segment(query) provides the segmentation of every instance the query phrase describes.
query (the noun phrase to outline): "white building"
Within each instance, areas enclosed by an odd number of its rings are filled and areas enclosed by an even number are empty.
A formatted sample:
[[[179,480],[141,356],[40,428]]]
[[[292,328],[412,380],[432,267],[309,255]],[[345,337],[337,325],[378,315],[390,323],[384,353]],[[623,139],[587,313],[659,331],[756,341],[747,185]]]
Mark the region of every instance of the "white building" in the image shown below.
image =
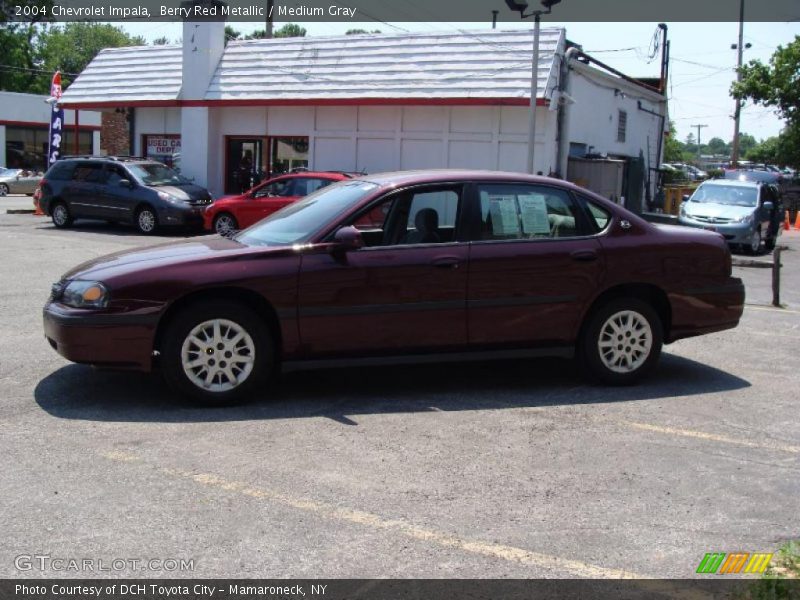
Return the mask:
[[[217,194],[238,192],[237,172],[244,156],[249,156],[256,170],[272,173],[294,167],[369,172],[423,168],[458,167],[522,171],[526,170],[531,67],[532,32],[520,30],[267,39],[224,43],[224,22],[184,23],[184,46],[156,46],[103,50],[64,93],[64,105],[73,108],[111,110],[122,107],[130,109],[135,153],[178,163],[183,173]],[[567,174],[567,156],[590,154],[621,158],[623,166],[642,157],[638,170],[659,166],[666,111],[666,97],[647,85],[582,63],[586,56],[569,52],[564,29],[544,28],[541,35],[536,118],[535,172]],[[643,196],[644,176],[627,184],[639,188],[628,195]]]
[[[38,171],[46,171],[51,106],[45,102],[48,96],[1,91],[0,96],[0,166]],[[79,111],[78,116],[78,143],[77,152],[85,154],[99,153],[100,143],[101,113],[92,111]],[[75,124],[76,110],[65,110],[65,138],[62,142],[62,154],[75,154]]]

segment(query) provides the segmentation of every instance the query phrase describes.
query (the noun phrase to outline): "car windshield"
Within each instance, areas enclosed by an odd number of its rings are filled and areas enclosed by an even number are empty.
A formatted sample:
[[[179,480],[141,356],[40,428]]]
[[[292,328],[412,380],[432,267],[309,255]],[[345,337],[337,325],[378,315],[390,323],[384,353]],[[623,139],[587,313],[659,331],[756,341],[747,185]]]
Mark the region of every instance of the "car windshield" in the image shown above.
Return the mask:
[[[177,185],[189,183],[186,179],[170,168],[162,164],[155,163],[135,164],[126,165],[129,171],[142,183],[149,186]]]
[[[691,197],[690,202],[717,204],[740,206],[756,206],[757,202],[758,191],[756,187],[735,186],[721,185],[704,185],[699,187]]]
[[[313,234],[377,188],[377,184],[363,181],[347,181],[323,188],[299,201],[289,205],[236,235],[234,239],[244,244],[262,246],[289,245],[308,241]]]

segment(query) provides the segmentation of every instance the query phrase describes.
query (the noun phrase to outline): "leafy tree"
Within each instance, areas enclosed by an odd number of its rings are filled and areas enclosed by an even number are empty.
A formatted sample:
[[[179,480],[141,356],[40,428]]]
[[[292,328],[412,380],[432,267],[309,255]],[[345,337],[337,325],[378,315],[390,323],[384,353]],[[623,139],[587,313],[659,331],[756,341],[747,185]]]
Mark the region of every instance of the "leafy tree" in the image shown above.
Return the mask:
[[[273,37],[277,38],[296,37],[305,37],[306,33],[306,29],[296,24],[288,23],[273,32]],[[260,30],[257,30],[246,36],[245,39],[262,39],[266,38],[266,32],[265,28]]]
[[[0,26],[0,48],[2,48],[2,61],[6,66],[0,70],[0,89],[7,91],[39,93],[49,93],[49,83],[43,89],[41,85],[43,73],[38,71],[43,67],[38,46],[38,40],[40,28],[36,23],[5,23]]]
[[[770,164],[778,162],[778,157],[779,137],[770,137],[750,149],[745,156],[749,160],[757,163],[766,164]]]
[[[800,36],[795,36],[795,40],[785,46],[779,46],[766,64],[754,59],[740,68],[741,81],[733,84],[731,88],[732,97],[742,100],[749,99],[758,104],[769,107],[774,107],[778,113],[787,122],[787,127],[781,132],[777,142],[778,153],[775,157],[775,162],[796,167],[800,165]]]
[[[345,35],[370,34],[378,34],[382,33],[381,30],[376,29],[370,32],[370,31],[363,29],[356,28],[345,31]]]
[[[728,154],[729,150],[729,145],[725,141],[718,137],[715,137],[710,139],[708,143],[703,148],[704,152],[716,155]]]
[[[239,39],[241,35],[241,32],[236,30],[230,25],[225,25],[224,31],[225,39],[225,46],[230,41]]]
[[[170,42],[168,38],[164,36],[157,38],[151,42],[154,45],[168,45]]]
[[[740,132],[739,137],[739,149],[742,156],[746,155],[747,153],[758,145],[757,141],[752,135],[745,133]]]
[[[665,136],[664,145],[664,162],[670,163],[675,162],[682,162],[683,159],[684,145],[677,137],[677,133],[674,122],[670,121],[669,128],[669,134]]]

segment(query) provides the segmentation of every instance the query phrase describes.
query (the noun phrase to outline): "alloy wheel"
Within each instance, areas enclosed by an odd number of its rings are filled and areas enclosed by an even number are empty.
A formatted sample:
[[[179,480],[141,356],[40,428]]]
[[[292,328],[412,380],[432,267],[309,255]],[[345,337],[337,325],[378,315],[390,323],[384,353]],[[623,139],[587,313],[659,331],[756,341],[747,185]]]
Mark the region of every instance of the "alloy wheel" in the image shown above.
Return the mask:
[[[605,367],[615,373],[630,373],[642,367],[649,357],[653,343],[653,333],[649,323],[645,317],[636,311],[624,310],[612,314],[602,325],[597,343],[600,357]]]
[[[155,216],[149,209],[145,209],[139,212],[138,219],[138,225],[140,230],[145,233],[150,233],[155,229],[156,221]]]
[[[66,224],[68,219],[68,213],[66,207],[62,204],[58,204],[53,210],[52,216],[54,223],[58,226],[62,226]]]
[[[227,319],[212,319],[204,321],[193,328],[186,337],[181,348],[181,364],[187,378],[200,389],[212,392],[226,392],[236,388],[247,380],[253,369],[255,362],[255,343],[246,330],[239,324]]]

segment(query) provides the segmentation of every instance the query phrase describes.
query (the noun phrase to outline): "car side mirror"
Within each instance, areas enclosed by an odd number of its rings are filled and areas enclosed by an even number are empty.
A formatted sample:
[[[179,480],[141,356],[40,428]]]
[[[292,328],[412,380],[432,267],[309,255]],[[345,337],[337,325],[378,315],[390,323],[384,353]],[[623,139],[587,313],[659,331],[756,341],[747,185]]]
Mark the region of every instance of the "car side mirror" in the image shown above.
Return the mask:
[[[133,185],[131,181],[127,179],[122,179],[118,182],[121,187],[125,187],[129,189],[133,188]]]
[[[764,211],[768,212],[772,212],[774,208],[774,203],[770,201],[766,201],[763,203],[763,207]]]
[[[361,233],[355,226],[346,226],[337,230],[334,236],[335,245],[334,247],[339,250],[346,251],[358,250],[364,246],[364,241]]]
[[[682,197],[682,202],[685,202],[689,200],[690,196],[691,195],[685,194]]]

